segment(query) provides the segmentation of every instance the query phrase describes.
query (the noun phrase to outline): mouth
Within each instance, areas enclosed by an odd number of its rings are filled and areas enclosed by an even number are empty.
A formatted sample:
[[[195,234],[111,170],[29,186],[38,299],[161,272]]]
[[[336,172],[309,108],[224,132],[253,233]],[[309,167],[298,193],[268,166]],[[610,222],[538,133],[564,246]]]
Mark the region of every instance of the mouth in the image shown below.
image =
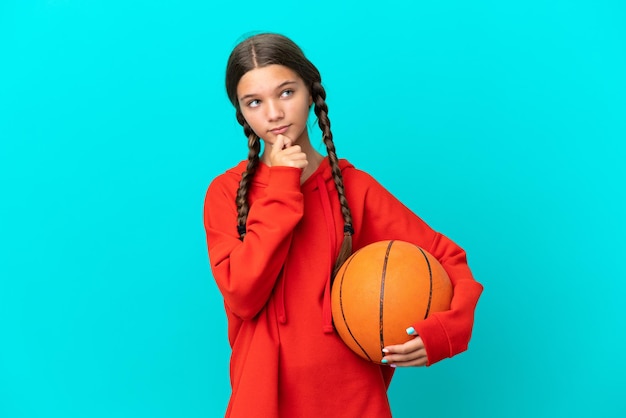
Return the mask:
[[[275,135],[284,134],[287,130],[289,127],[289,125],[283,125],[285,126],[281,126],[271,129],[269,132],[273,133]]]

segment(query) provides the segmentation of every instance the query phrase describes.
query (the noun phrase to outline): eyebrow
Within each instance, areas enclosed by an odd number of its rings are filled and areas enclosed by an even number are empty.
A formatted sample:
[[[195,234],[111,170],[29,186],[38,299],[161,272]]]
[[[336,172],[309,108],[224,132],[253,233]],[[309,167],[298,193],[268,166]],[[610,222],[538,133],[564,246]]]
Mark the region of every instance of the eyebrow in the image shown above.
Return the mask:
[[[283,88],[288,85],[294,84],[298,83],[294,80],[286,80],[277,86],[274,90],[279,90]],[[247,94],[239,98],[239,101],[243,101],[249,98],[251,98],[259,95],[255,93],[250,93],[252,94]]]

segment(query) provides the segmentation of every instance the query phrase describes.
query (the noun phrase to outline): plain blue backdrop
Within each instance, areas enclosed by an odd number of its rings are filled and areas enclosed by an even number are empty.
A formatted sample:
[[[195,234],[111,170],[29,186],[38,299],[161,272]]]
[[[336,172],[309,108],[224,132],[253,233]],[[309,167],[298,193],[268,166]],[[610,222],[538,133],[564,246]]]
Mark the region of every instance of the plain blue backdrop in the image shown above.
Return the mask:
[[[211,179],[246,156],[246,141],[224,92],[224,68],[229,51],[247,33],[272,30],[292,37],[319,68],[323,76],[338,153],[369,172],[436,229],[451,237],[467,250],[472,270],[486,288],[477,310],[473,339],[468,352],[430,367],[398,371],[389,393],[395,417],[543,417],[585,415],[620,418],[626,414],[623,347],[626,339],[624,213],[626,117],[626,5],[621,1],[364,1],[258,2],[78,0],[1,0],[0,11],[0,418],[86,417],[222,417],[229,393],[226,325],[221,298],[209,271],[202,220],[203,195]],[[312,125],[312,138],[321,137]]]

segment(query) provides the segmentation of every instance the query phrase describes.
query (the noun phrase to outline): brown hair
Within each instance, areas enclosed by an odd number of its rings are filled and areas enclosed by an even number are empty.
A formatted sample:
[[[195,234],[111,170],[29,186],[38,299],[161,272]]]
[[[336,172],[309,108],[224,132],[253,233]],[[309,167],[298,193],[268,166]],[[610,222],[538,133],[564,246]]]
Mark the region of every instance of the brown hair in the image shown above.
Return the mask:
[[[229,98],[236,110],[237,121],[243,128],[248,141],[249,150],[247,167],[241,179],[236,198],[238,231],[242,240],[246,231],[245,227],[249,209],[248,190],[259,163],[260,139],[253,131],[244,118],[240,108],[237,96],[237,86],[244,74],[253,69],[275,64],[289,68],[301,77],[313,98],[314,109],[327,151],[333,178],[337,190],[344,223],[344,237],[339,254],[334,266],[332,277],[334,277],[339,268],[352,252],[352,217],[345,194],[343,179],[335,149],[328,114],[328,108],[325,101],[326,93],[321,83],[321,76],[318,70],[305,56],[301,49],[292,41],[283,35],[265,33],[247,38],[236,46],[229,57],[226,70],[226,90]]]

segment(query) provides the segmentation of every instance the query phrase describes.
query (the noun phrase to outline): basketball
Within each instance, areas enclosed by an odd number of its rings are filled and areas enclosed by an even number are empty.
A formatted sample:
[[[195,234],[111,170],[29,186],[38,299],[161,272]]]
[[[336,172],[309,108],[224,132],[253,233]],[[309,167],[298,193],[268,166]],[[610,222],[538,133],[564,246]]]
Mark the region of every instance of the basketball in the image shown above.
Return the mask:
[[[452,285],[446,272],[439,262],[430,254],[416,245],[404,241],[393,240],[376,242],[360,249],[349,257],[335,276],[331,296],[333,321],[338,334],[347,346],[364,359],[380,364],[382,357],[382,350],[385,346],[405,343],[415,337],[407,335],[406,329],[413,324],[428,317],[432,313],[449,309],[452,296]]]

